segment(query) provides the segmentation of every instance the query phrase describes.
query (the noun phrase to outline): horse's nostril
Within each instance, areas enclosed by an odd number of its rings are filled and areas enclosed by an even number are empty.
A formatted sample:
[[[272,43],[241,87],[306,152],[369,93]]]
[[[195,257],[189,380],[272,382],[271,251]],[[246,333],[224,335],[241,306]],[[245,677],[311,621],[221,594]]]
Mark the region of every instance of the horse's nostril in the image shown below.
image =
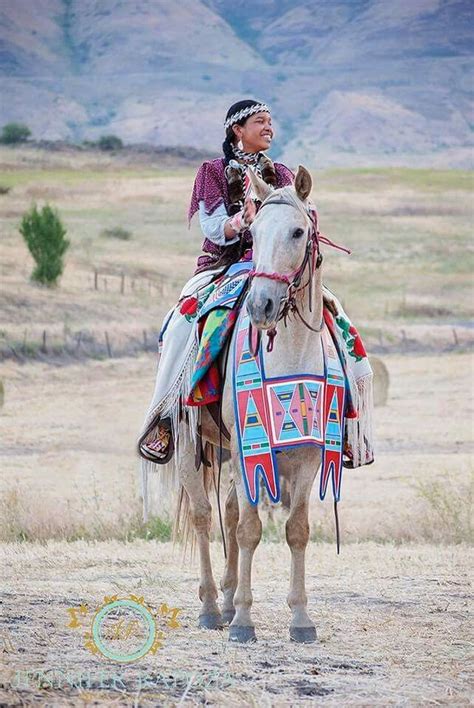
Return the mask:
[[[273,311],[273,303],[272,299],[267,299],[267,300],[264,311],[267,318],[269,318]]]

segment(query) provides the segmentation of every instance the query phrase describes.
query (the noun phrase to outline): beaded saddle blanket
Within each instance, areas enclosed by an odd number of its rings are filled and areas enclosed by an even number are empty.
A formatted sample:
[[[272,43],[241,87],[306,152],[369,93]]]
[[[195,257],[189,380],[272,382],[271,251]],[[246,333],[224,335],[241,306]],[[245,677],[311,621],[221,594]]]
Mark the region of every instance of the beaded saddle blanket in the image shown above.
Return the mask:
[[[245,306],[241,309],[234,341],[233,366],[233,390],[235,417],[243,478],[249,502],[255,505],[259,502],[259,475],[262,479],[272,503],[280,500],[277,452],[303,445],[314,445],[322,448],[323,454],[320,481],[320,498],[324,499],[330,477],[335,501],[340,499],[342,470],[346,382],[343,367],[328,328],[324,325],[322,336],[325,367],[324,375],[318,376],[305,374],[274,378],[268,378],[265,373],[261,342],[256,356],[252,353],[249,341],[249,318]]]

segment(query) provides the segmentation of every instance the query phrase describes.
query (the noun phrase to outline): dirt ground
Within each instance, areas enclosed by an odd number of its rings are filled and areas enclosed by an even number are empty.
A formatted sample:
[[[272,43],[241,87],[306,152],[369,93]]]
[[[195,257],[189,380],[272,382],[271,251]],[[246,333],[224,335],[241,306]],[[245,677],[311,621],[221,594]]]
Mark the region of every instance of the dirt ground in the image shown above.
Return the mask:
[[[285,603],[289,579],[289,551],[284,545],[265,543],[257,550],[254,569],[254,616],[258,639],[256,645],[229,644],[226,629],[219,631],[198,629],[197,567],[183,564],[171,544],[140,541],[125,545],[115,542],[89,543],[77,542],[2,546],[5,588],[3,630],[4,653],[0,702],[7,705],[129,705],[231,705],[254,706],[314,705],[469,705],[472,697],[472,595],[468,584],[473,552],[461,546],[378,545],[370,542],[346,546],[338,558],[332,544],[311,544],[308,552],[307,581],[310,614],[316,622],[319,639],[317,644],[297,645],[288,640],[289,611]],[[104,595],[125,596],[132,592],[143,595],[148,604],[156,607],[162,602],[180,609],[181,627],[167,631],[162,648],[133,664],[119,664],[89,653],[80,630],[69,629],[67,608],[83,603],[98,607]],[[221,545],[213,543],[212,555],[218,578],[223,568]]]

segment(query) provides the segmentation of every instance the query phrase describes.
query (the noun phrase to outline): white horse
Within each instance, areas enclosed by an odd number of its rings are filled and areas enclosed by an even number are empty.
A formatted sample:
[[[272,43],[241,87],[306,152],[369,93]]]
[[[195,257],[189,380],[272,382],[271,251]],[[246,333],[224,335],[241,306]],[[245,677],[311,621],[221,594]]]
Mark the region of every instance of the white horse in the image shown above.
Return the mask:
[[[229,640],[242,642],[255,641],[255,630],[251,615],[252,598],[251,581],[252,558],[263,533],[258,507],[249,504],[242,479],[236,436],[231,434],[230,448],[235,475],[226,497],[224,522],[227,553],[225,572],[221,582],[223,600],[222,614],[217,603],[218,593],[212,570],[210,555],[211,505],[208,497],[213,468],[203,465],[196,471],[194,445],[186,440],[181,445],[177,462],[180,496],[175,522],[189,528],[189,518],[195,530],[200,557],[200,573],[199,596],[202,603],[199,621],[201,627],[218,628],[230,621]],[[248,295],[247,306],[252,326],[260,331],[276,329],[288,291],[288,286],[307,262],[313,231],[308,199],[312,186],[311,174],[300,165],[293,185],[274,190],[250,171],[255,192],[262,205],[252,225],[254,268],[258,277],[253,277]],[[279,471],[290,491],[291,504],[286,526],[286,536],[291,552],[291,578],[287,601],[292,613],[290,636],[293,641],[311,642],[316,640],[316,628],[307,611],[307,596],[305,590],[305,551],[309,538],[308,510],[311,489],[321,461],[321,449],[312,446],[289,449],[278,456]],[[306,323],[294,316],[284,326],[280,321],[272,352],[264,351],[264,364],[267,377],[305,373],[323,376],[324,364],[321,337],[323,303],[320,258],[314,271],[305,270],[304,277],[293,287],[294,300]],[[222,419],[228,431],[235,431],[232,383],[232,357],[229,357],[222,402]],[[218,428],[205,407],[201,415],[202,439],[215,449],[220,440]],[[304,306],[309,292],[304,287],[308,272],[311,272],[311,308]]]

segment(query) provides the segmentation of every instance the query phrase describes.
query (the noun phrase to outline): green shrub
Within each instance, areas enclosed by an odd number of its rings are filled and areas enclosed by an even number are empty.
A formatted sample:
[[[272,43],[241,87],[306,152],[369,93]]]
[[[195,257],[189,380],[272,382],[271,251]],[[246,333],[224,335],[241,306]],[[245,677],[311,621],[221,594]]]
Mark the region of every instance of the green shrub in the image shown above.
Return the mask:
[[[13,144],[17,143],[24,142],[31,136],[31,132],[29,128],[24,124],[16,123],[12,122],[7,124],[3,126],[2,133],[0,136],[0,142],[4,144]]]
[[[132,233],[122,227],[118,226],[116,227],[109,228],[101,231],[101,236],[109,238],[114,238],[122,240],[130,240],[132,237]]]
[[[56,284],[59,277],[63,271],[63,257],[70,244],[69,240],[65,238],[66,230],[63,225],[56,210],[47,205],[39,212],[35,204],[23,217],[19,229],[36,263],[36,267],[31,276],[34,281],[51,286]]]
[[[110,151],[117,150],[123,148],[123,144],[122,140],[118,137],[114,135],[105,135],[100,138],[98,142],[98,147],[102,150]]]

